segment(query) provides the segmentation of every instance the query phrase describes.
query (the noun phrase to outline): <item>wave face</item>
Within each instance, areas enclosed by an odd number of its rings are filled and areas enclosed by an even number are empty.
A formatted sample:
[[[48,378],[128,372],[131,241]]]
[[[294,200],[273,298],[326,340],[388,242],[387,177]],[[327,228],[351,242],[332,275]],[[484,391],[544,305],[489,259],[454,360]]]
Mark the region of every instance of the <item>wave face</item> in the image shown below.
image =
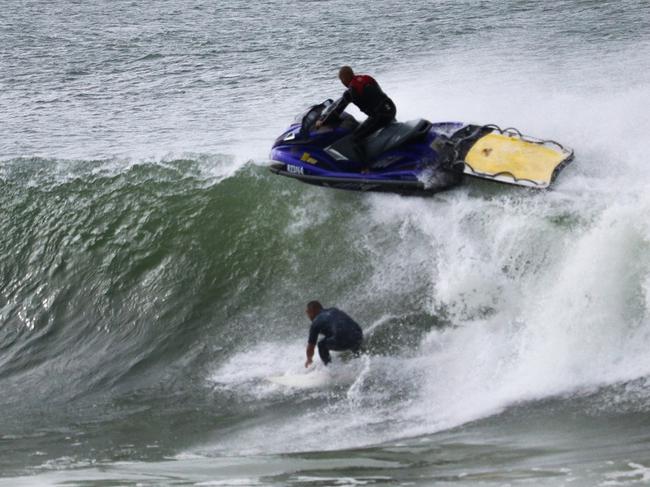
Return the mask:
[[[551,8],[514,2],[475,8],[453,2],[382,4],[374,11],[337,1],[283,6],[262,16],[258,5],[196,3],[194,10],[155,3],[148,10],[117,1],[113,10],[87,6],[67,21],[54,12],[49,30],[29,31],[46,12],[28,14],[11,4],[4,13],[12,20],[0,39],[27,53],[22,65],[11,51],[2,52],[5,114],[0,169],[0,483],[28,474],[41,483],[137,483],[146,473],[153,483],[231,481],[240,485],[437,481],[556,484],[575,479],[587,485],[634,482],[644,477],[650,407],[650,178],[646,142],[650,127],[650,11],[637,3],[559,2]],[[268,145],[299,108],[338,91],[333,68],[351,60],[373,72],[398,105],[398,116],[512,125],[533,136],[556,139],[576,149],[576,160],[562,172],[553,191],[539,192],[475,181],[429,199],[350,193],[311,187],[271,175],[264,166]],[[357,361],[336,357],[334,380],[321,390],[297,391],[268,383],[267,376],[301,371],[308,325],[303,308],[311,298],[345,309],[364,326],[367,354]],[[106,25],[94,38],[91,22]]]

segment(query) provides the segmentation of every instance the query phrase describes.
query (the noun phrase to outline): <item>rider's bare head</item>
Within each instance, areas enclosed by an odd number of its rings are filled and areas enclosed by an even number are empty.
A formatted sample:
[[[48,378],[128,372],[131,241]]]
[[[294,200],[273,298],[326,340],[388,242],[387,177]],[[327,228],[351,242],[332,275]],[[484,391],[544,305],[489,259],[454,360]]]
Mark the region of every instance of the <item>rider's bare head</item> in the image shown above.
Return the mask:
[[[349,66],[342,66],[339,70],[339,78],[343,84],[343,85],[347,87],[350,83],[354,77],[354,73],[351,67]]]
[[[310,320],[312,320],[324,309],[319,301],[310,301],[307,305],[306,309],[306,313]]]

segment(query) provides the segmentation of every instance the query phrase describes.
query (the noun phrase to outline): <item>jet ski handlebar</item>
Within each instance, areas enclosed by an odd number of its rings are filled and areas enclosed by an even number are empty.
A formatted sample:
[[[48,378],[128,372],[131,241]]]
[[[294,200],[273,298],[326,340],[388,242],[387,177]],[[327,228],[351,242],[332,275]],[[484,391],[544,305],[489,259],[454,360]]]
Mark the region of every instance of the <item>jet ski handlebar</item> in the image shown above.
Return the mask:
[[[318,120],[325,119],[334,108],[336,105],[330,98],[320,104],[311,106],[302,116],[300,121],[301,125],[300,134],[304,135],[308,134],[310,130],[314,128],[314,126]]]

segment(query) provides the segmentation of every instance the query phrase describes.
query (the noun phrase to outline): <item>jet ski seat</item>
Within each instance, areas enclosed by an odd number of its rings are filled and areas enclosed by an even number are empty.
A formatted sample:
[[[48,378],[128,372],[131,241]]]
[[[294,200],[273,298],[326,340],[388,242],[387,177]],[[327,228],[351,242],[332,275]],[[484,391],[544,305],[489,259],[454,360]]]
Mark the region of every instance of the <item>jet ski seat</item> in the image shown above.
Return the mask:
[[[378,157],[383,153],[395,148],[414,139],[425,136],[429,132],[432,123],[424,119],[417,119],[402,123],[394,122],[370,135],[361,143],[365,161],[370,161]]]
[[[348,135],[340,139],[324,150],[328,151],[335,159],[353,161],[361,168],[363,163],[371,161],[385,152],[398,147],[403,144],[418,138],[423,137],[429,132],[432,123],[424,119],[417,119],[403,123],[394,122],[372,134],[359,144],[355,140],[353,134]]]

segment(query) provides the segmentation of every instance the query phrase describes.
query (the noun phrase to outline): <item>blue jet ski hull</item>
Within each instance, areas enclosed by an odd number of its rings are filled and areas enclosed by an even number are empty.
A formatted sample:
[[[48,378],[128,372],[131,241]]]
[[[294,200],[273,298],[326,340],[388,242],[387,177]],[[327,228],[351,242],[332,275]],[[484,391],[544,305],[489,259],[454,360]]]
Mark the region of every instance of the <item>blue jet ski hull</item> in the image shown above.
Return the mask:
[[[300,173],[293,167],[302,167],[293,163],[285,164],[275,162],[270,165],[270,170],[275,174],[296,179],[305,183],[324,187],[347,190],[358,191],[388,192],[406,195],[419,194],[432,194],[459,184],[462,179],[462,175],[458,174],[446,176],[438,186],[428,185],[418,179],[394,178],[387,177],[379,178],[360,174],[352,175],[344,173],[332,173],[328,175],[316,175]],[[287,166],[291,168],[291,172],[287,170]]]

